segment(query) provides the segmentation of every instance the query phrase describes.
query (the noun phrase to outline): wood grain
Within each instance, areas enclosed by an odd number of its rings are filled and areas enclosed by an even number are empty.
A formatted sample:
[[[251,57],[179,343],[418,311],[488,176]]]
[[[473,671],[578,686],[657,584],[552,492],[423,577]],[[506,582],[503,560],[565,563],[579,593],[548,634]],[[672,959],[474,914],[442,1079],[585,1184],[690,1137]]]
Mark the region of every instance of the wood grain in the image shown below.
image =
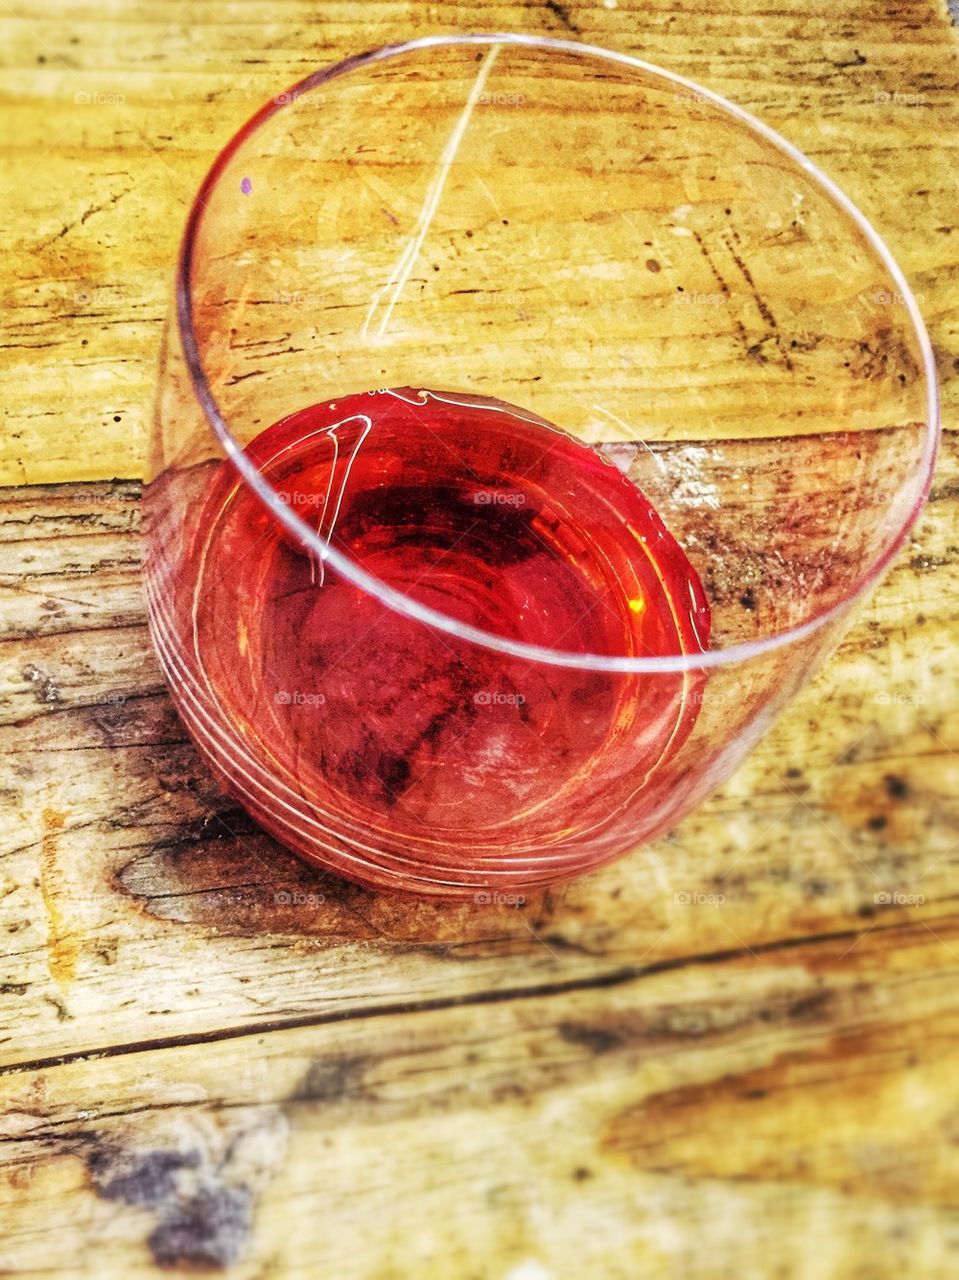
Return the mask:
[[[26,591],[4,612],[2,738],[13,767],[5,802],[2,917],[8,941],[0,983],[6,1194],[0,1263],[21,1274],[82,1268],[144,1276],[175,1262],[235,1269],[235,1274],[499,1275],[535,1261],[542,1275],[570,1276],[569,1257],[605,1276],[682,1274],[707,1277],[755,1274],[898,1275],[908,1254],[916,1275],[940,1276],[954,1263],[956,1003],[959,933],[953,878],[959,851],[955,669],[959,453],[950,439],[941,475],[915,539],[830,665],[730,783],[661,843],[605,872],[513,907],[431,903],[372,893],[311,873],[257,831],[209,782],[164,694],[137,597],[136,488],[66,484],[8,491],[2,533],[6,582],[25,572]],[[807,1238],[815,1221],[829,1222],[829,1248]],[[368,1218],[381,1224],[375,1241],[357,1242]]]
[[[7,189],[17,192],[17,217],[9,229],[13,269],[4,287],[0,347],[16,396],[4,398],[7,427],[0,445],[0,480],[9,483],[140,475],[154,395],[159,342],[178,239],[188,204],[213,154],[262,101],[318,65],[350,52],[419,33],[465,29],[527,30],[577,38],[628,51],[702,81],[754,111],[823,164],[883,233],[920,296],[939,359],[947,420],[954,419],[959,281],[954,212],[957,121],[955,43],[940,0],[862,8],[851,0],[820,13],[795,0],[773,13],[745,0],[733,7],[721,0],[685,10],[663,0],[650,6],[618,4],[537,5],[367,4],[360,10],[288,0],[277,14],[256,5],[125,3],[100,16],[87,0],[69,0],[52,8],[15,0],[0,12],[4,72],[0,92],[0,173]],[[64,431],[63,397],[70,398],[70,427]]]
[[[139,584],[138,492],[170,271],[183,210],[215,147],[265,97],[320,62],[415,32],[465,28],[548,31],[629,50],[700,79],[758,112],[821,162],[875,220],[922,296],[942,375],[947,428],[956,426],[958,237],[955,228],[956,39],[938,3],[764,7],[755,3],[482,5],[132,2],[100,9],[80,0],[45,7],[13,2],[0,10],[0,168],[15,201],[0,329],[7,426],[0,452],[0,501],[0,939],[0,1275],[148,1277],[178,1268],[261,1276],[550,1280],[581,1276],[705,1280],[940,1280],[959,1271],[956,1071],[959,1067],[959,714],[959,536],[959,450],[950,431],[929,505],[910,542],[829,665],[725,787],[657,845],[597,875],[516,905],[446,904],[379,895],[313,874],[257,831],[210,782],[174,714],[149,645]]]

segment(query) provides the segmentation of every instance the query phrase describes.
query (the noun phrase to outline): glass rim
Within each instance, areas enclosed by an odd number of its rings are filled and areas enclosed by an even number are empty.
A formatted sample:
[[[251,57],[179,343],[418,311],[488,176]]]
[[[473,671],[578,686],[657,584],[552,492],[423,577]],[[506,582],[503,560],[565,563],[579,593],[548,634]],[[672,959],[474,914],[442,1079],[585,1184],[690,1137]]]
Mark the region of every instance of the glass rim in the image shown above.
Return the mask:
[[[256,111],[219,152],[195,195],[184,230],[176,274],[176,312],[181,345],[195,395],[208,422],[235,471],[299,543],[343,577],[393,611],[470,643],[519,659],[570,668],[620,673],[678,673],[733,666],[801,641],[843,615],[876,582],[902,546],[928,497],[940,436],[939,401],[934,353],[916,299],[899,265],[871,223],[839,186],[790,142],[745,109],[691,79],[628,54],[586,43],[524,33],[456,33],[421,37],[378,47],[316,70],[270,100]],[[703,97],[764,138],[813,179],[861,231],[893,281],[909,315],[919,345],[926,388],[926,417],[923,453],[915,470],[923,478],[920,492],[888,547],[872,560],[838,601],[805,621],[762,638],[715,649],[653,657],[634,657],[572,652],[512,640],[462,622],[409,597],[367,571],[308,526],[280,497],[246,454],[222,413],[203,370],[193,317],[191,277],[194,247],[205,207],[229,161],[261,126],[313,88],[358,68],[409,52],[460,45],[512,45],[603,59],[637,70]]]

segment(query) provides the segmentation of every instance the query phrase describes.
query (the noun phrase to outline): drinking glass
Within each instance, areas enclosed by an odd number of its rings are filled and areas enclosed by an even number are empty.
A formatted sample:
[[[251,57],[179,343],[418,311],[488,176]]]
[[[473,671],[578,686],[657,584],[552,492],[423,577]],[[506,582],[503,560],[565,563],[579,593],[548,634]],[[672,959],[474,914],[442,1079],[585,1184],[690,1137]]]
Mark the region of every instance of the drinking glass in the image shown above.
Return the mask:
[[[145,575],[152,637],[180,716],[218,781],[269,833],[314,864],[366,885],[454,897],[533,887],[587,872],[662,834],[729,775],[838,640],[853,608],[899,549],[928,491],[938,432],[933,356],[914,298],[878,233],[819,169],[765,125],[705,88],[627,55],[544,37],[492,34],[420,39],[357,56],[311,75],[265,104],[218,155],[189,212],[166,333],[144,503]]]

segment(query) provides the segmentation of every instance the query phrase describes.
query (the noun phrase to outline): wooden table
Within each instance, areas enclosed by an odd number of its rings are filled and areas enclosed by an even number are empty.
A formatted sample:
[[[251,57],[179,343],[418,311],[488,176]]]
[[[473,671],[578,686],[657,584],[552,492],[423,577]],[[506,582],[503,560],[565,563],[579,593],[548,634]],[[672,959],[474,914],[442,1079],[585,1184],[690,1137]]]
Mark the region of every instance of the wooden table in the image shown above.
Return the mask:
[[[159,340],[182,213],[215,148],[266,97],[319,63],[412,33],[462,28],[546,31],[630,51],[699,79],[757,112],[820,162],[876,222],[920,294],[939,361],[947,430],[959,417],[956,39],[943,4],[729,0],[469,5],[236,0],[220,3],[5,0],[0,12],[7,279],[1,318],[6,428],[0,446],[3,790],[0,876],[1,1274],[140,1278],[177,1266],[247,1277],[600,1278],[934,1280],[959,1274],[959,684],[953,653],[959,641],[959,449],[949,433],[930,503],[908,546],[832,661],[731,781],[657,847],[667,870],[654,888],[637,858],[513,909],[399,900],[314,876],[260,834],[214,787],[174,715],[148,642],[139,587],[137,507]]]

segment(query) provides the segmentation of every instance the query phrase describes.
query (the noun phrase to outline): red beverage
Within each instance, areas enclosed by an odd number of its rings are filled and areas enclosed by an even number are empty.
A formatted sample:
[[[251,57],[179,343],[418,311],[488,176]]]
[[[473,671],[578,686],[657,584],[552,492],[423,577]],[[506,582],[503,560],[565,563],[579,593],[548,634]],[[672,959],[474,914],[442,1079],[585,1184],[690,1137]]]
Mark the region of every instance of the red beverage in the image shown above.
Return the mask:
[[[406,617],[340,575],[290,536],[225,462],[205,479],[178,571],[172,609],[189,653],[168,659],[181,686],[180,707],[224,782],[269,830],[313,859],[366,882],[435,889],[545,882],[621,853],[626,831],[641,839],[648,799],[695,722],[701,678],[686,673],[626,674],[518,658]],[[522,410],[488,398],[402,389],[360,394],[302,410],[266,429],[247,446],[247,453],[286,503],[335,548],[376,578],[448,617],[506,639],[572,654],[645,657],[701,652],[709,642],[709,609],[697,575],[642,493],[597,452]]]

